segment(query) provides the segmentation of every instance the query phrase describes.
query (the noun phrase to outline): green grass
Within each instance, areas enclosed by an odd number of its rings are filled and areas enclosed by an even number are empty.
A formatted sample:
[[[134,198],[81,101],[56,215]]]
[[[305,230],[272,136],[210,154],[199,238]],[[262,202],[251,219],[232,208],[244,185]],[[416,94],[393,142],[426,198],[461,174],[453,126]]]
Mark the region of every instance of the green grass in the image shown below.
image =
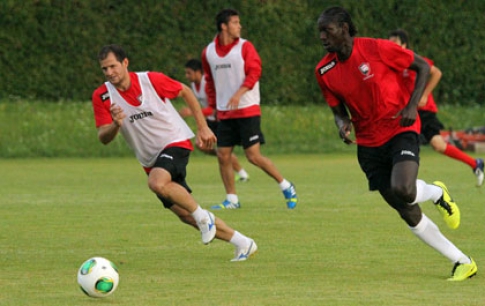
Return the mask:
[[[0,158],[63,157],[132,157],[131,152],[121,137],[117,137],[109,146],[105,146],[98,142],[91,102],[64,102],[52,103],[14,99],[12,100],[0,100]],[[310,105],[273,106],[262,105],[262,128],[267,144],[263,149],[269,154],[311,154],[353,152],[349,148],[342,145],[337,132],[332,113],[321,98],[320,104]],[[479,106],[441,106],[439,116],[447,128],[451,127],[456,130],[461,130],[471,127],[483,125],[483,113]],[[178,109],[183,105],[183,102],[179,99],[173,102]],[[189,118],[188,122],[191,127],[195,127],[193,118]],[[195,156],[203,154],[199,152],[194,152]]]
[[[456,231],[448,230],[430,202],[423,204],[423,210],[441,229],[443,233],[466,253],[474,257],[479,266],[479,275],[471,280],[459,283],[446,282],[453,265],[412,235],[405,225],[377,194],[368,192],[366,182],[353,154],[333,155],[281,155],[270,157],[285,176],[296,184],[300,201],[296,211],[287,210],[277,185],[262,172],[243,161],[251,176],[250,183],[237,185],[243,209],[215,213],[230,225],[255,239],[260,247],[257,256],[246,262],[232,263],[233,247],[220,241],[204,246],[197,231],[179,222],[148,190],[144,173],[134,158],[88,159],[18,159],[0,160],[2,174],[0,181],[0,305],[72,305],[357,305],[485,305],[485,298],[482,293],[485,281],[482,273],[485,261],[483,189],[474,188],[475,180],[469,167],[431,152],[425,147],[419,177],[429,182],[438,179],[445,181],[461,208],[463,225]],[[105,299],[91,299],[83,295],[76,285],[76,273],[82,262],[92,256],[103,256],[115,262],[120,270],[120,285],[113,295]],[[224,194],[215,159],[207,156],[195,156],[190,162],[188,182],[201,205],[205,207],[222,200]]]

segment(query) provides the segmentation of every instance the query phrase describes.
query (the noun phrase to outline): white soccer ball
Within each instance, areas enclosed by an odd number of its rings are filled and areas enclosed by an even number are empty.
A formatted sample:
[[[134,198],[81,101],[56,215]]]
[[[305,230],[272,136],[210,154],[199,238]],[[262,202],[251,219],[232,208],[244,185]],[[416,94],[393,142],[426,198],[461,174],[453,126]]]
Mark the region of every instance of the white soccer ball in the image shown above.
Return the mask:
[[[119,276],[117,267],[109,260],[101,257],[93,257],[84,262],[79,269],[77,276],[77,280],[80,287],[83,292],[90,297],[99,298],[111,295],[117,288],[119,281]]]

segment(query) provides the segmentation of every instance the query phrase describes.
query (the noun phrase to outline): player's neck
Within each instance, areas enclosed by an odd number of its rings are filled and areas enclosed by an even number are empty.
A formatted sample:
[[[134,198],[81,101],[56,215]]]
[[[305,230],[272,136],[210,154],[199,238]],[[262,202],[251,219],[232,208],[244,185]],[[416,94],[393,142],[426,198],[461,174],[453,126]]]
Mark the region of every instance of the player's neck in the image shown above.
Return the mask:
[[[337,54],[339,61],[343,61],[347,60],[351,56],[353,48],[353,44],[354,42],[352,36],[342,47],[340,51]]]
[[[219,44],[222,46],[224,46],[232,44],[236,39],[237,38],[233,37],[226,33],[222,32],[219,36]]]
[[[131,86],[131,80],[130,78],[126,78],[126,80],[124,80],[119,84],[115,86],[119,91],[124,91],[128,90]]]

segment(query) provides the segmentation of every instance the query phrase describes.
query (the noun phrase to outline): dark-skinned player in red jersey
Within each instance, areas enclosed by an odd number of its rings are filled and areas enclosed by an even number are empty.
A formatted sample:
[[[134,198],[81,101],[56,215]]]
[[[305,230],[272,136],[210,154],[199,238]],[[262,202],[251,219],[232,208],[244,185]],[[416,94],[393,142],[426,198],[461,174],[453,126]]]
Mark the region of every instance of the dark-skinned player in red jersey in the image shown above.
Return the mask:
[[[430,67],[422,57],[387,40],[355,37],[357,31],[348,12],[342,7],[331,7],[323,12],[318,19],[319,38],[328,53],[316,66],[315,75],[327,104],[331,107],[341,139],[347,144],[357,144],[358,161],[368,180],[370,190],[377,190],[388,204],[397,211],[413,233],[424,242],[454,263],[452,274],[448,280],[461,281],[473,276],[477,271],[477,264],[459,249],[441,233],[439,229],[421,210],[419,203],[431,200],[439,210],[447,225],[454,230],[460,224],[460,212],[443,183],[438,181],[429,184],[417,178],[419,163],[419,139],[420,123],[417,111],[418,103],[423,93],[429,73]],[[414,89],[411,93],[404,87],[402,73],[406,68],[416,72],[416,83]],[[355,133],[355,140],[350,136],[353,128]]]

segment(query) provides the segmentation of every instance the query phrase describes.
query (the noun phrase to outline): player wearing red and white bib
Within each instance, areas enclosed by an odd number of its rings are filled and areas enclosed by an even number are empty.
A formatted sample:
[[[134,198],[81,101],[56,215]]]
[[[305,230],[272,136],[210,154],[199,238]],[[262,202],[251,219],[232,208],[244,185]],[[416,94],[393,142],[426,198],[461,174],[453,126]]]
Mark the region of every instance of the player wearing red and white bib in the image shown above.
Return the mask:
[[[215,111],[209,104],[206,92],[206,83],[203,74],[203,70],[201,61],[195,59],[191,59],[185,63],[185,77],[190,83],[191,88],[200,104],[202,108],[202,112],[206,118],[207,123],[210,129],[216,134],[217,132],[218,121],[216,120]],[[231,161],[232,167],[237,176],[236,179],[241,182],[247,182],[249,179],[249,175],[241,165],[236,155],[232,152],[231,157]],[[192,115],[190,108],[184,107],[179,110],[180,115],[185,118]],[[201,150],[207,154],[217,156],[217,152],[215,148],[208,150]]]
[[[235,186],[231,163],[231,155],[235,145],[242,145],[248,161],[261,169],[278,183],[286,200],[287,207],[291,209],[295,208],[297,203],[297,196],[295,186],[285,179],[270,159],[262,155],[260,151],[260,144],[264,143],[264,137],[261,131],[260,123],[261,119],[259,80],[262,71],[261,60],[252,43],[240,37],[241,26],[238,12],[231,9],[224,9],[217,14],[216,18],[217,36],[202,52],[202,62],[206,79],[206,85],[209,105],[217,109],[217,117],[219,121],[217,133],[217,151],[220,171],[226,193],[226,199],[220,204],[211,207],[215,209],[238,209],[240,205]]]
[[[484,162],[482,158],[475,159],[451,144],[446,142],[440,134],[440,130],[444,129],[444,125],[440,121],[437,116],[438,108],[435,102],[432,92],[439,82],[441,78],[442,74],[439,68],[435,66],[433,61],[427,58],[424,58],[431,67],[430,74],[426,87],[418,105],[418,111],[421,122],[421,134],[436,152],[443,154],[449,157],[460,161],[470,166],[477,180],[477,186],[482,186],[484,181]],[[389,40],[394,42],[403,48],[409,49],[409,37],[406,31],[399,29],[389,32]],[[416,76],[414,72],[406,69],[403,74],[405,84],[409,91],[413,90]]]
[[[229,227],[220,218],[216,219],[212,213],[202,209],[191,195],[191,191],[186,182],[186,169],[190,153],[193,149],[190,139],[195,135],[168,100],[179,97],[183,98],[190,109],[197,123],[196,145],[206,149],[212,148],[217,138],[208,127],[198,102],[192,91],[186,85],[171,79],[163,74],[154,72],[132,73],[128,71],[128,59],[124,50],[119,45],[107,45],[101,49],[98,55],[99,64],[108,81],[93,91],[92,101],[98,137],[103,144],[109,144],[120,132],[148,174],[148,186],[163,203],[165,208],[169,209],[184,222],[200,230],[203,243],[207,244],[216,238],[232,243],[236,248],[236,256],[231,261],[242,261],[247,259],[249,251],[255,248],[254,241]]]
[[[425,87],[429,72],[429,66],[422,57],[387,40],[354,37],[357,31],[348,12],[340,7],[331,7],[323,12],[318,19],[318,27],[322,44],[329,53],[316,66],[315,75],[323,94],[334,115],[340,136],[346,144],[357,143],[357,153],[359,163],[368,180],[370,190],[378,190],[385,201],[396,210],[415,235],[455,264],[450,280],[458,281],[466,279],[476,274],[477,268],[476,263],[448,240],[431,220],[422,213],[419,203],[432,200],[450,228],[458,228],[460,221],[459,210],[442,182],[435,181],[433,185],[417,179],[419,164],[419,141],[418,136],[420,129],[417,107]],[[412,93],[408,91],[403,82],[402,73],[406,68],[416,71],[416,83]],[[356,141],[352,140],[350,134],[354,127]]]

